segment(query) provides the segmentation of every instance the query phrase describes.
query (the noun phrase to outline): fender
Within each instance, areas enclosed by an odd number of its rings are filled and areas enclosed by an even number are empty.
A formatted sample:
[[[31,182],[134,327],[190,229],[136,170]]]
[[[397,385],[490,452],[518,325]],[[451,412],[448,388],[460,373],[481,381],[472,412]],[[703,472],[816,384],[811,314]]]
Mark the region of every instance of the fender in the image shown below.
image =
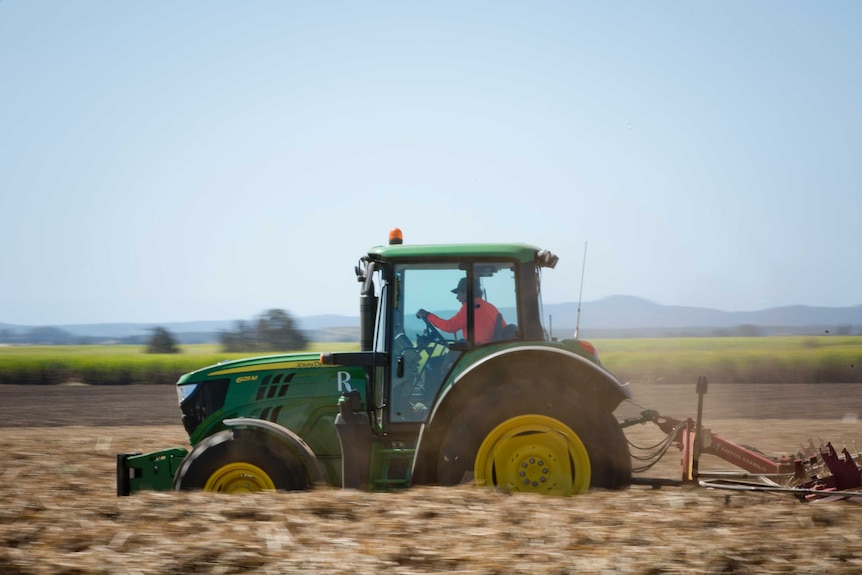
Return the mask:
[[[250,418],[231,418],[222,421],[230,429],[249,429],[258,430],[275,436],[285,442],[298,457],[308,471],[313,484],[319,484],[324,482],[324,476],[317,458],[313,451],[298,435],[286,428],[274,422]],[[183,471],[194,462],[201,453],[215,444],[221,443],[227,439],[226,434],[222,440],[215,443],[205,440],[196,445],[183,461],[175,476],[173,489],[178,490],[177,480],[184,475]],[[216,438],[219,434],[215,434],[206,439]]]
[[[324,476],[316,455],[310,447],[296,434],[290,430],[274,422],[250,418],[233,418],[224,420],[223,423],[230,428],[237,428],[258,429],[277,436],[285,441],[301,458],[311,475],[313,483],[324,483]]]
[[[525,346],[508,347],[490,354],[478,361],[472,363],[463,371],[457,375],[451,385],[444,390],[435,404],[434,408],[428,419],[429,424],[433,421],[437,412],[441,405],[445,404],[447,396],[457,387],[459,383],[467,378],[479,369],[503,357],[530,352],[553,353],[565,358],[574,360],[597,376],[603,387],[598,395],[608,394],[616,399],[616,404],[611,407],[611,412],[623,400],[632,398],[632,394],[627,385],[621,382],[612,374],[603,367],[574,352],[561,348],[538,345],[523,345]]]

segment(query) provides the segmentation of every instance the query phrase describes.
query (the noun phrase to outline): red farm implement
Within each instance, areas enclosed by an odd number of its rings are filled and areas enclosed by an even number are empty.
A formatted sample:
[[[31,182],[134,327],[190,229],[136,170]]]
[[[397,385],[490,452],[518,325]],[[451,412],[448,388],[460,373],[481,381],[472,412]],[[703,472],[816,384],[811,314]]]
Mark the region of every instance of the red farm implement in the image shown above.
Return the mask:
[[[862,454],[852,455],[845,446],[840,452],[830,443],[816,447],[809,440],[809,445],[793,456],[772,457],[752,447],[738,444],[723,438],[702,425],[703,400],[707,392],[707,379],[701,376],[697,383],[698,404],[696,420],[689,419],[681,420],[664,416],[653,410],[641,411],[641,417],[628,419],[622,423],[623,427],[652,422],[667,436],[660,443],[648,448],[633,446],[633,458],[643,464],[632,469],[636,472],[646,471],[662,458],[671,446],[677,446],[681,453],[681,479],[677,480],[637,477],[633,477],[633,483],[652,486],[696,484],[709,488],[743,491],[765,491],[791,493],[803,501],[844,499],[862,503]],[[739,469],[728,471],[701,471],[699,465],[700,455],[711,455],[729,463]],[[642,456],[634,453],[635,450],[648,453]]]

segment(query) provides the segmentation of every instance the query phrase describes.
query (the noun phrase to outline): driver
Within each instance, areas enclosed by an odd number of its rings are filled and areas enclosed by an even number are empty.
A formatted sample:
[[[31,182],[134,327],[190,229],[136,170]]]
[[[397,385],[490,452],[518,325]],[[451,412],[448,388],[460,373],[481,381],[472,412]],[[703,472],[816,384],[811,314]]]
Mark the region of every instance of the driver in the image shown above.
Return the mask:
[[[494,339],[495,329],[499,321],[499,328],[505,327],[506,323],[502,316],[495,306],[480,297],[481,289],[478,279],[475,279],[473,292],[474,300],[475,342],[479,344],[488,343]],[[444,319],[421,308],[416,314],[416,317],[428,322],[435,327],[446,332],[454,333],[460,330],[466,339],[467,319],[467,278],[461,278],[456,288],[451,290],[462,305],[459,311],[449,319]]]

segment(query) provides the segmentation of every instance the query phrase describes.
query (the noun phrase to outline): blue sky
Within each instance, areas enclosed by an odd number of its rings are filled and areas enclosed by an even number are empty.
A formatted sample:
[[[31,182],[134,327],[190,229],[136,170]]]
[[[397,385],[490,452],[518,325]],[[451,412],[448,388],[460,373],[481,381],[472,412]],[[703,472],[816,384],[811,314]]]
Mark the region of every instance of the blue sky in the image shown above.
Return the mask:
[[[519,241],[550,249],[562,257],[557,269],[545,274],[545,302],[577,301],[584,247],[588,243],[583,299],[590,301],[617,294],[635,295],[660,303],[741,311],[796,304],[827,306],[862,305],[862,143],[862,2],[354,2],[220,1],[148,2],[3,0],[0,9],[0,322],[26,325],[248,319],[273,306],[301,316],[325,313],[357,314],[358,290],[352,267],[368,247],[385,242],[389,228],[399,226],[409,243]]]

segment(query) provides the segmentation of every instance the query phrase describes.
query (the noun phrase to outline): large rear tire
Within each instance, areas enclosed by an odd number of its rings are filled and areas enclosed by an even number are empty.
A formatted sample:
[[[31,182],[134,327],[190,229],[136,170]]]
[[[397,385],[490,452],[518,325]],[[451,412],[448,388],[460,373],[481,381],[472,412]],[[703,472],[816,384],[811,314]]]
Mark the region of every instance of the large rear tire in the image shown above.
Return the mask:
[[[237,493],[270,490],[305,490],[311,488],[313,484],[311,473],[285,441],[272,434],[256,429],[238,428],[221,431],[201,441],[184,460],[177,472],[174,482],[174,490],[200,490],[223,493]]]
[[[623,433],[613,415],[570,388],[548,395],[534,385],[531,393],[522,385],[512,385],[490,397],[472,402],[454,419],[443,439],[437,463],[437,479],[439,484],[452,485],[472,480],[477,484],[511,490],[561,495],[584,493],[590,488],[621,489],[631,482],[631,459]]]
[[[587,450],[577,435],[567,426],[554,418],[535,414],[517,416],[501,423],[487,435],[478,450],[474,465],[474,481],[479,486],[495,486],[514,491],[522,491],[565,496],[585,492],[590,488],[591,468]]]

